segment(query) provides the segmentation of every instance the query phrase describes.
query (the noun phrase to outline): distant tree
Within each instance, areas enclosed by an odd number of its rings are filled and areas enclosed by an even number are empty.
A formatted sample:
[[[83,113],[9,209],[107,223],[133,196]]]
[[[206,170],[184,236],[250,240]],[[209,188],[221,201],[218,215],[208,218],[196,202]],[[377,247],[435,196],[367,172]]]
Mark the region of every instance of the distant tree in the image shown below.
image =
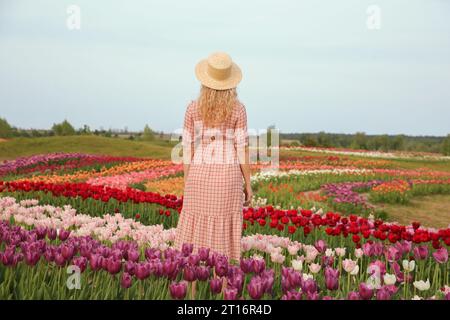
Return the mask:
[[[449,156],[450,154],[450,135],[449,133],[442,143],[441,152],[445,155]]]
[[[147,141],[151,141],[155,139],[155,132],[147,125],[146,125],[143,132],[142,137],[143,140]]]
[[[318,145],[322,147],[330,147],[331,145],[331,141],[330,136],[323,131],[322,131],[318,133],[317,140]]]
[[[57,136],[65,136],[74,135],[77,133],[76,132],[73,126],[66,120],[65,119],[62,123],[56,124],[53,125],[52,130]]]
[[[0,118],[0,138],[10,138],[13,134],[13,129],[6,120],[7,119]]]
[[[404,145],[404,136],[402,135],[398,135],[394,137],[396,138],[391,139],[389,145],[389,149],[392,150],[402,150],[402,149]]]
[[[33,129],[31,131],[31,136],[34,137],[42,137],[43,135],[40,131]]]
[[[310,136],[306,138],[303,143],[306,147],[316,147],[317,145],[317,141],[314,137]]]
[[[104,136],[109,138],[112,137],[112,130],[110,129],[107,131],[105,131]]]
[[[92,134],[91,130],[89,126],[85,124],[83,127],[78,130],[78,133],[82,135],[88,135]]]
[[[351,146],[354,149],[367,149],[367,138],[365,133],[363,132],[357,132],[354,136]]]

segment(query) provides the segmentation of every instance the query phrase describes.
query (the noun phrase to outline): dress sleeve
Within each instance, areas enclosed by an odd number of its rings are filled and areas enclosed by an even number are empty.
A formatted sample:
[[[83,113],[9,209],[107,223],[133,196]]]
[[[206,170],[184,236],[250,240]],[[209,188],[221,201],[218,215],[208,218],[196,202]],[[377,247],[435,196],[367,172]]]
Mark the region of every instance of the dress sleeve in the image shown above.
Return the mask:
[[[246,110],[244,105],[240,105],[237,119],[235,127],[235,142],[236,148],[244,148],[248,146],[249,142],[247,123],[247,115]]]
[[[193,102],[191,102],[188,106],[186,110],[184,119],[182,139],[183,153],[183,159],[185,164],[189,164],[192,159],[192,151],[194,140],[194,125],[193,112],[192,108]]]

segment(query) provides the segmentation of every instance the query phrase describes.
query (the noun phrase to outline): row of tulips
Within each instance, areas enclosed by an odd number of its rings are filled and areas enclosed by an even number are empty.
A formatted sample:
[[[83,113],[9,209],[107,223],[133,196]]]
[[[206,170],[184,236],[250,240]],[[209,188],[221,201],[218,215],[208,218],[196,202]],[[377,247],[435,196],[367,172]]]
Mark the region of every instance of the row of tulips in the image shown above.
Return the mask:
[[[115,175],[117,175],[129,172],[142,171],[164,166],[168,166],[172,165],[172,162],[167,160],[150,159],[146,159],[141,161],[129,162],[122,163],[112,167],[104,167],[100,170],[80,170],[73,173],[56,174],[56,173],[48,175],[38,175],[25,179],[18,179],[15,181],[22,182],[26,181],[31,182],[62,183],[71,182],[78,182],[85,181],[91,178]]]
[[[120,202],[147,203],[155,203],[169,208],[176,209],[181,208],[182,200],[173,195],[161,195],[158,193],[146,192],[135,189],[127,188],[124,190],[103,186],[96,186],[85,183],[68,183],[60,184],[26,181],[16,181],[8,182],[0,181],[0,191],[12,192],[19,191],[23,192],[40,191],[52,194],[57,197],[62,196],[71,198],[75,198],[79,197],[85,200],[89,198],[102,201],[106,203],[112,198]]]
[[[141,159],[133,157],[119,157],[98,155],[82,154],[55,154],[54,156],[48,155],[44,157],[33,157],[25,158],[24,161],[11,161],[0,165],[0,176],[5,176],[17,179],[17,175],[24,176],[31,174],[45,174],[57,172],[59,174],[70,172],[81,169],[85,170],[88,168],[100,170],[103,167],[110,167],[120,163],[142,161]]]
[[[315,152],[320,153],[338,155],[350,156],[369,157],[373,158],[396,159],[406,159],[427,160],[442,161],[446,161],[450,160],[450,157],[435,153],[415,152],[386,152],[378,151],[360,150],[340,148],[311,147],[300,146],[302,147],[283,147],[282,150]]]
[[[212,252],[207,248],[200,248],[194,252],[192,245],[184,244],[181,250],[170,248],[163,250],[139,247],[134,241],[120,241],[108,246],[90,237],[69,236],[70,232],[41,227],[29,230],[0,221],[0,269],[3,275],[0,279],[0,295],[2,299],[26,298],[91,299],[162,299],[171,297],[175,299],[191,298],[260,299],[380,299],[450,299],[450,290],[448,286],[448,250],[442,247],[430,254],[428,246],[413,246],[410,242],[404,241],[386,247],[377,242],[366,243],[362,249],[357,249],[352,252],[343,247],[331,248],[324,240],[319,240],[313,245],[306,245],[283,238],[271,236],[256,235],[243,241],[244,255],[238,265],[229,262],[226,257]],[[81,272],[77,281],[71,284],[67,277],[73,278],[70,270]],[[186,293],[195,280],[197,290]]]
[[[140,183],[146,181],[160,179],[170,176],[178,175],[183,172],[183,165],[172,165],[168,166],[158,167],[148,170],[127,173],[119,175],[101,177],[91,178],[85,182],[92,185],[106,186],[119,189],[124,190],[129,186],[133,184]]]
[[[131,239],[140,245],[149,244],[155,248],[166,248],[170,242],[173,242],[175,238],[175,229],[164,229],[162,225],[158,224],[150,225],[145,225],[133,219],[125,218],[122,214],[118,213],[112,215],[106,214],[96,217],[78,212],[70,206],[57,207],[49,205],[40,205],[37,200],[23,200],[19,202],[14,198],[10,197],[0,197],[0,220],[13,222],[24,226],[33,227],[49,228],[59,230],[70,230],[72,235],[79,236],[91,236],[102,241],[106,241],[112,243],[122,240]]]
[[[406,179],[434,180],[436,181],[450,179],[450,173],[445,171],[437,171],[424,168],[420,169],[378,169],[347,167],[337,168],[339,167],[332,167],[328,168],[320,167],[318,168],[302,168],[286,170],[280,170],[276,171],[272,170],[262,171],[255,173],[251,178],[252,182],[257,182],[261,181],[266,182],[291,181],[297,182],[304,179],[309,176],[317,177],[326,176],[345,176],[349,178],[356,176],[360,176],[367,180],[376,178],[381,180]]]
[[[244,208],[243,212],[244,224],[247,233],[275,233],[308,241],[310,233],[319,233],[334,236],[342,236],[346,239],[351,238],[350,242],[360,245],[362,240],[371,238],[395,242],[403,239],[420,243],[426,243],[431,242],[433,246],[437,248],[443,245],[450,245],[450,229],[443,229],[439,230],[422,228],[417,222],[410,226],[403,226],[393,223],[388,223],[378,220],[351,215],[347,217],[331,212],[324,214],[319,210],[291,209],[287,210],[277,209],[271,206],[256,208]],[[103,199],[93,200],[88,200],[87,191],[81,191],[74,189],[69,192],[53,191],[49,197],[49,203],[55,200],[53,195],[65,197],[57,197],[65,203],[66,199],[70,199],[76,204],[83,204],[90,201],[102,202],[106,206],[122,204],[122,208],[131,206],[132,210],[143,210],[147,207],[145,201],[145,192],[129,190],[133,197],[129,198],[122,198],[115,193]],[[150,214],[152,223],[162,224],[167,228],[176,226],[178,213],[181,209],[182,199],[168,199],[164,197],[164,201],[153,201],[153,202],[176,210],[170,210],[161,208]],[[77,188],[77,184],[68,184],[67,188]],[[84,188],[103,188],[86,185],[80,185]],[[134,199],[143,200],[134,207]],[[100,215],[107,212],[114,212],[114,210],[100,211]],[[64,186],[55,186],[57,191],[61,187],[64,191]],[[12,185],[8,184],[3,186],[9,189]],[[139,199],[139,195],[144,195],[143,199]],[[89,210],[81,211],[92,214]],[[138,219],[144,219],[141,215]]]

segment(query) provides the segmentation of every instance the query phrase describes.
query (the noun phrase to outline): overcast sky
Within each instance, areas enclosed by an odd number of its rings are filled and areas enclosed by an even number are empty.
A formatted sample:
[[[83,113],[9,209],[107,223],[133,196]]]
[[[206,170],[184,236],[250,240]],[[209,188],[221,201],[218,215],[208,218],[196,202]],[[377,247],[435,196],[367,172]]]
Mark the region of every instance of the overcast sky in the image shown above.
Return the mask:
[[[0,0],[0,115],[16,126],[28,128],[46,128],[66,118],[77,127],[87,124],[92,127],[142,129],[146,123],[156,130],[173,131],[181,126],[186,105],[198,95],[199,85],[194,75],[194,67],[197,61],[216,51],[227,51],[244,72],[238,94],[248,109],[249,127],[257,129],[274,124],[284,132],[354,132],[429,135],[442,135],[450,133],[450,0],[290,0],[226,1],[198,0],[180,1],[118,0]],[[66,25],[67,6],[77,4],[81,10],[81,30],[69,30]],[[381,30],[370,30],[367,26],[367,7],[374,3],[381,9]]]

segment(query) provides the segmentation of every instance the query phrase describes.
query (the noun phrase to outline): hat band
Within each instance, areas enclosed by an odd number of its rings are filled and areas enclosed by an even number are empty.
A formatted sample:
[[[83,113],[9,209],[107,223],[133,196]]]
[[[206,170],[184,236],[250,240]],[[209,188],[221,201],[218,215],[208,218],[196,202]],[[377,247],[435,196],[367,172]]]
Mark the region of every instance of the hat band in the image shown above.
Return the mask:
[[[219,69],[215,68],[210,65],[208,65],[208,67],[207,71],[209,75],[210,76],[215,79],[218,80],[224,80],[230,77],[231,73],[231,66],[225,69]]]

